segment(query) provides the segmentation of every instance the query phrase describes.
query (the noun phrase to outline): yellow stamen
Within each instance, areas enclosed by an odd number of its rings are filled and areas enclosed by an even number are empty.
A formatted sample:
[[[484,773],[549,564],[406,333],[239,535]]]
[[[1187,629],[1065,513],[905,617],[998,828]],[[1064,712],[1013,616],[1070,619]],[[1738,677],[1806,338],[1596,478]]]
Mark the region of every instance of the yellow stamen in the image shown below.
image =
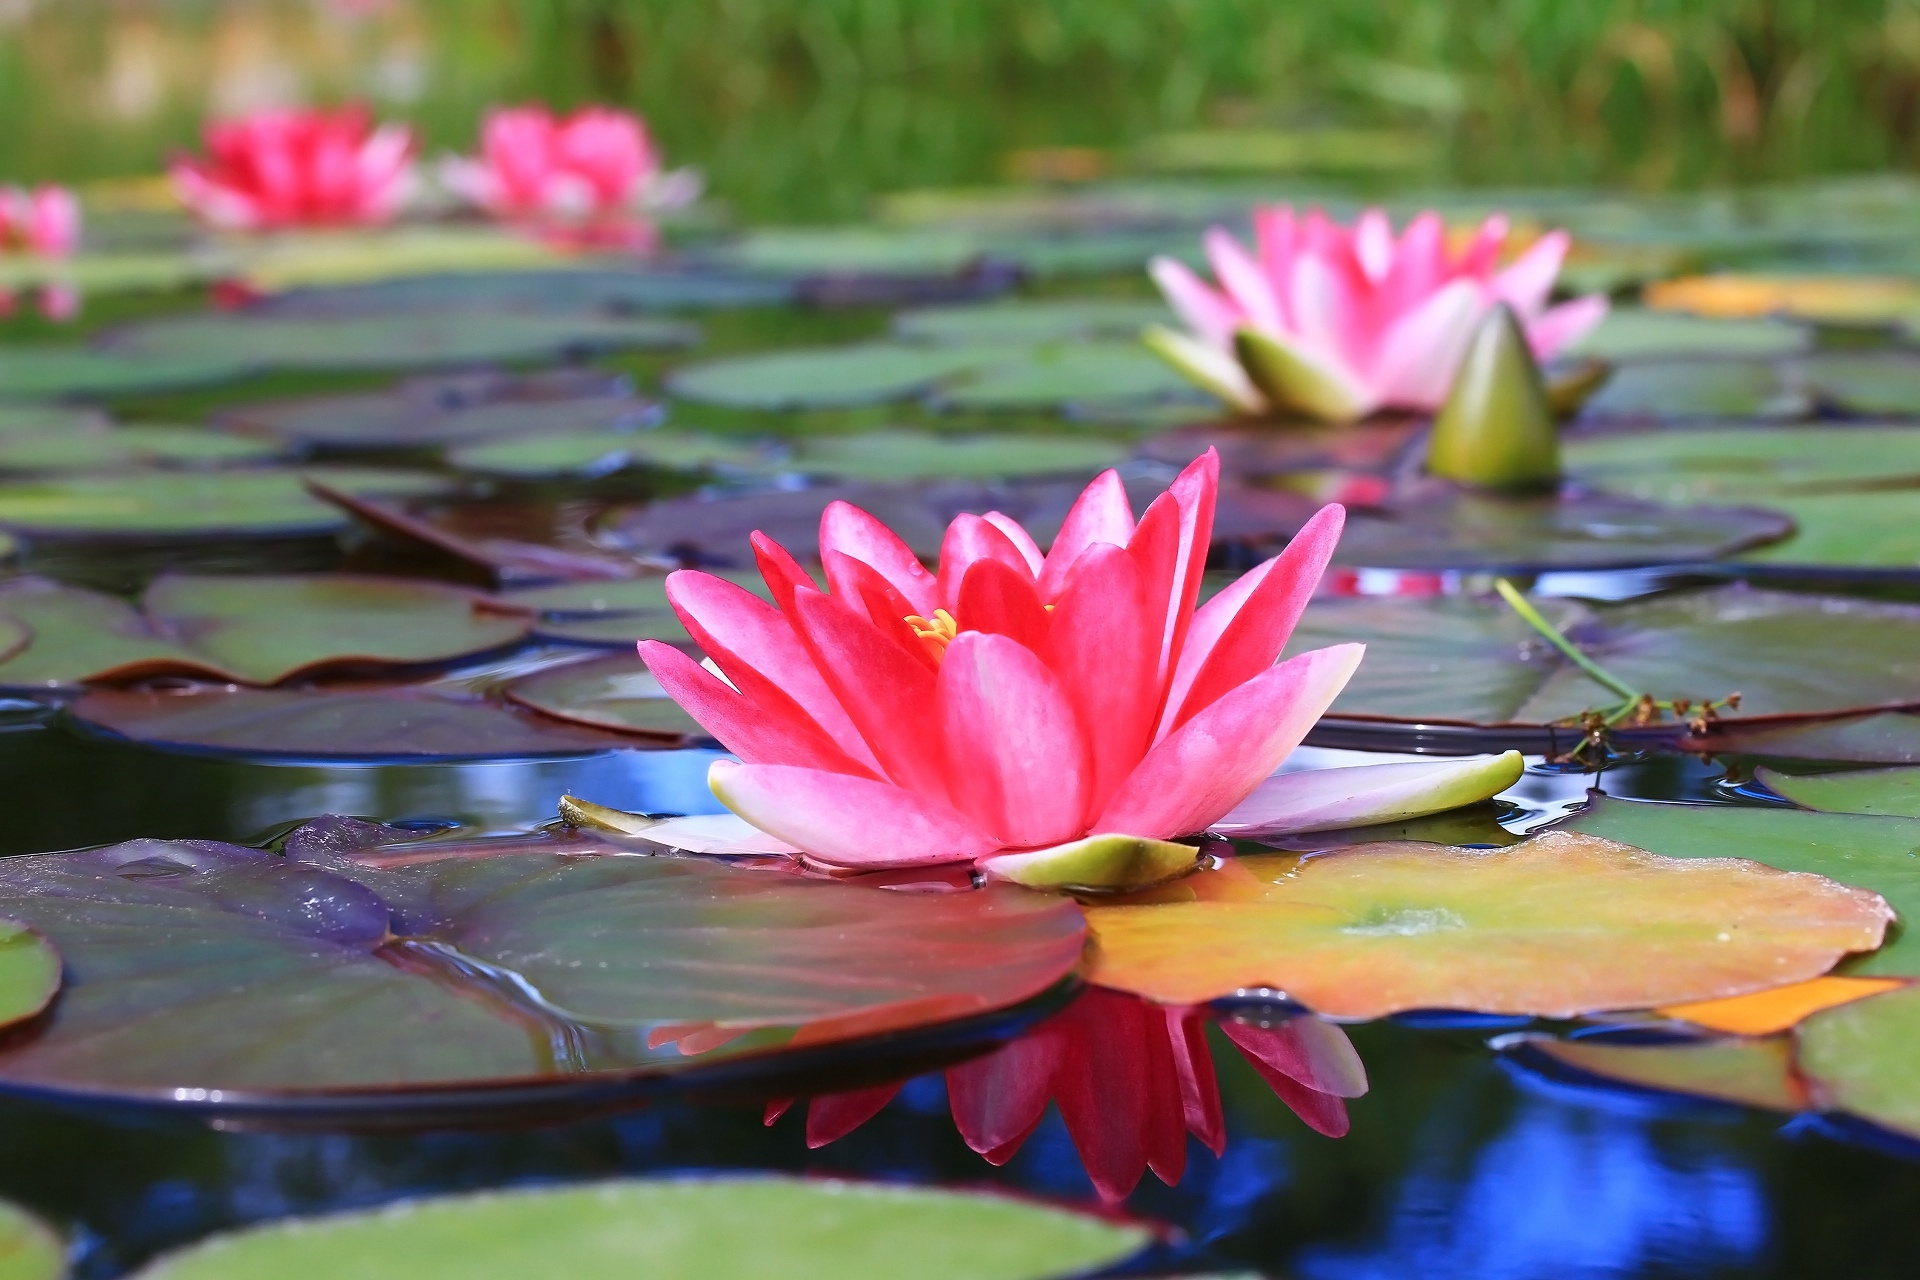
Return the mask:
[[[935,610],[932,619],[916,615],[907,615],[904,620],[937,663],[943,659],[947,647],[959,632],[957,620],[944,608]]]

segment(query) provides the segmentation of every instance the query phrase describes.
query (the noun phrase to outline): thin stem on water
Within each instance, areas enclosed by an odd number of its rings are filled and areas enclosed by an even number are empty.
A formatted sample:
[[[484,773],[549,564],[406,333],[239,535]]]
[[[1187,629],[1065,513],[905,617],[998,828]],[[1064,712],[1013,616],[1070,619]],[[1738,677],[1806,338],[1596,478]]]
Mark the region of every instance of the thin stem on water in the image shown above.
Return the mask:
[[[1506,578],[1495,579],[1494,587],[1508,605],[1587,675],[1630,703],[1637,702],[1643,695],[1599,666],[1584,654],[1552,624]]]

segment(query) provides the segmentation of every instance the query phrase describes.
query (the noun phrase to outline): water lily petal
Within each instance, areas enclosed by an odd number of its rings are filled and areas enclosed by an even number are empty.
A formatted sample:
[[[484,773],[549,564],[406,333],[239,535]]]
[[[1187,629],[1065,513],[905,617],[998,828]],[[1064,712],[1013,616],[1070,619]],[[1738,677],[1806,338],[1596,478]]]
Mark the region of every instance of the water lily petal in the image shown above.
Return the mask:
[[[1257,252],[1261,267],[1274,287],[1276,304],[1280,312],[1280,328],[1290,328],[1293,322],[1283,285],[1292,279],[1293,263],[1299,241],[1298,225],[1293,208],[1289,205],[1257,207],[1252,216]]]
[[[681,570],[667,576],[666,597],[700,649],[717,664],[730,682],[757,706],[774,707],[789,699],[849,757],[877,773],[880,764],[822,677],[785,616],[766,601],[734,583],[699,571]]]
[[[1123,483],[1116,471],[1109,469],[1095,478],[1078,497],[1066,516],[1038,575],[1038,585],[1042,600],[1051,603],[1059,597],[1076,562],[1084,551],[1097,544],[1125,547],[1133,534],[1135,522]]]
[[[1032,651],[1006,636],[967,631],[950,643],[937,680],[938,727],[948,755],[947,787],[955,806],[1002,845],[1023,848],[1053,845],[1071,839],[1083,829],[1089,768],[1084,736],[1058,679]]]
[[[1217,1078],[1206,1036],[1206,1027],[1210,1019],[1204,1006],[1164,1007],[1171,1050],[1180,1086],[1183,1117],[1186,1128],[1218,1157],[1225,1152],[1226,1131]]]
[[[938,574],[940,597],[945,607],[957,613],[961,586],[968,572],[976,562],[988,559],[996,560],[1019,573],[1031,577],[1032,571],[1022,550],[1000,529],[980,516],[962,513],[951,521],[942,542]]]
[[[1354,285],[1332,259],[1316,255],[1304,255],[1296,259],[1288,292],[1294,324],[1291,336],[1297,338],[1297,345],[1315,354],[1319,363],[1351,368],[1357,367],[1373,343],[1358,309]]]
[[[822,513],[819,539],[820,549],[839,551],[876,569],[916,606],[916,611],[929,617],[942,603],[934,576],[926,570],[912,550],[880,520],[850,503],[838,500],[829,504]]]
[[[667,848],[714,856],[791,856],[799,854],[801,850],[762,831],[733,812],[718,814],[691,815],[666,819],[630,834]]]
[[[809,768],[718,760],[710,767],[709,784],[715,796],[732,811],[775,838],[803,850],[817,861],[848,867],[888,867],[930,865],[973,860],[999,847],[999,842],[945,803],[880,781]]]
[[[793,608],[793,594],[801,587],[818,590],[818,585],[785,548],[757,529],[749,537],[761,575],[781,612],[790,616]]]
[[[1043,568],[1045,557],[1033,538],[1019,522],[999,511],[987,511],[981,518],[1005,534],[1020,552],[1026,561],[1031,574],[1036,577]]]
[[[1044,645],[1051,623],[1031,578],[997,559],[975,561],[960,583],[954,613],[967,631],[1003,635],[1038,653]]]
[[[948,1069],[945,1076],[950,1109],[957,1129],[968,1146],[997,1166],[1006,1163],[1044,1118],[1054,1081],[1067,1050],[1066,1039],[1057,1026],[1047,1022],[992,1053]]]
[[[715,676],[681,650],[662,641],[639,641],[638,654],[665,692],[730,751],[748,762],[808,766],[854,773],[864,772],[864,767],[839,748],[798,705],[784,695],[767,706],[759,705]]]
[[[1152,748],[1117,791],[1092,828],[1166,838],[1207,828],[1245,799],[1305,736],[1351,677],[1364,652],[1364,645],[1346,644],[1304,653],[1272,668],[1214,702]]]
[[[1244,322],[1244,318],[1228,299],[1205,282],[1183,263],[1169,257],[1157,256],[1149,264],[1149,273],[1176,314],[1206,343],[1223,349],[1230,342],[1233,331]]]
[[[1331,830],[1407,820],[1483,801],[1516,784],[1525,769],[1520,753],[1511,751],[1495,756],[1368,765],[1277,773],[1262,782],[1250,795],[1209,829],[1221,835],[1248,837]]]
[[[1483,220],[1456,263],[1455,269],[1458,273],[1478,279],[1489,278],[1510,228],[1507,218],[1500,214],[1492,214]]]
[[[883,1110],[898,1094],[905,1082],[898,1081],[869,1088],[816,1096],[810,1100],[806,1122],[806,1145],[811,1150],[826,1146],[849,1134]]]
[[[1197,386],[1243,414],[1260,414],[1268,408],[1267,401],[1250,379],[1233,353],[1156,324],[1142,333],[1143,343]]]
[[[1036,888],[1067,888],[1116,890],[1142,888],[1162,883],[1195,868],[1198,858],[1198,846],[1111,833],[1093,835],[1045,849],[990,855],[977,864],[987,876]]]
[[[1548,309],[1524,326],[1530,347],[1537,359],[1547,359],[1576,342],[1601,323],[1610,309],[1610,302],[1604,295],[1594,294],[1580,297]]]
[[[1145,623],[1145,598],[1135,560],[1125,549],[1107,544],[1094,544],[1078,558],[1053,611],[1044,657],[1060,680],[1089,744],[1091,773],[1087,797],[1089,818],[1099,810],[1143,755],[1158,707],[1158,689],[1154,679],[1159,649]]]
[[[1345,508],[1336,503],[1321,507],[1280,554],[1249,573],[1197,611],[1168,692],[1167,707],[1155,739],[1163,738],[1212,702],[1274,664],[1316,588],[1337,545],[1344,524]]]
[[[1490,303],[1481,285],[1468,279],[1456,279],[1437,291],[1417,307],[1393,320],[1376,351],[1368,379],[1383,403],[1418,409],[1436,409],[1445,399],[1463,355]]]
[[[1418,304],[1439,288],[1446,279],[1446,233],[1444,221],[1437,212],[1428,210],[1412,219],[1402,234],[1396,250],[1392,270],[1379,291],[1379,303],[1391,314],[1399,314]]]
[[[1128,546],[1140,573],[1148,636],[1158,642],[1154,689],[1159,702],[1177,664],[1198,595],[1213,524],[1219,474],[1218,454],[1211,446],[1180,473],[1143,516]]]
[[[1373,411],[1381,402],[1376,390],[1350,370],[1333,351],[1315,348],[1305,340],[1289,335],[1243,329],[1235,335],[1235,352],[1246,376],[1272,406],[1335,423],[1355,421]]]
[[[872,751],[885,777],[911,790],[933,797],[944,797],[944,758],[938,736],[927,731],[934,702],[934,671],[847,604],[834,596],[804,589],[796,592],[793,625],[832,692]]]
[[[1271,281],[1239,241],[1223,228],[1213,227],[1203,235],[1203,245],[1213,271],[1225,292],[1244,315],[1246,323],[1262,329],[1280,329],[1283,325],[1279,300]]]
[[[1394,237],[1391,222],[1384,210],[1377,207],[1370,207],[1362,212],[1355,224],[1353,236],[1354,257],[1362,273],[1371,284],[1378,285],[1385,281],[1393,265],[1395,253]]]
[[[1496,274],[1493,280],[1495,297],[1510,304],[1523,320],[1537,316],[1546,303],[1572,241],[1565,231],[1553,231],[1541,237],[1510,265]]]

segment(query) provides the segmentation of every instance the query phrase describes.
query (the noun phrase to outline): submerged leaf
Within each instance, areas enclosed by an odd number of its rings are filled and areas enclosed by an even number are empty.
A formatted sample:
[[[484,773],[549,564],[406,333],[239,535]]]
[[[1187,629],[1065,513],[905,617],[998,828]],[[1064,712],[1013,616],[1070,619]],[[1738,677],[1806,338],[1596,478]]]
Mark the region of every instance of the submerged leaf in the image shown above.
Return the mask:
[[[1358,846],[1307,859],[1243,856],[1221,871],[1196,874],[1137,904],[1087,907],[1097,946],[1090,980],[1171,1003],[1193,1003],[1260,987],[1277,989],[1322,1015],[1375,1018],[1407,1009],[1446,1008],[1555,1017],[1729,996],[1817,976],[1847,953],[1876,948],[1893,913],[1877,895],[1809,875],[1789,875],[1748,861],[1686,862],[1570,832],[1552,832],[1500,851],[1403,843]]]
[[[1040,1280],[1103,1269],[1142,1249],[1151,1239],[1142,1227],[1006,1196],[891,1185],[768,1176],[616,1182],[439,1197],[315,1220],[276,1222],[218,1236],[162,1257],[138,1274],[141,1280],[321,1280],[348,1275],[364,1280],[404,1280],[457,1275],[464,1280],[520,1280],[544,1274],[578,1280],[707,1280],[711,1277],[752,1277],[756,1280],[894,1280],[908,1258],[916,1280]]]

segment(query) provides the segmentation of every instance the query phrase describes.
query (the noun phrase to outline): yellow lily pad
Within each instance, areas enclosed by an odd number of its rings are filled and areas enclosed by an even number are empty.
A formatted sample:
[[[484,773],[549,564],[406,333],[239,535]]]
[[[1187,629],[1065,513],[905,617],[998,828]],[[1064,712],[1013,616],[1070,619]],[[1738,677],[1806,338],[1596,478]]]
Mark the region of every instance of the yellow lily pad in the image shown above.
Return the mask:
[[[1318,857],[1247,856],[1120,904],[1085,908],[1096,943],[1090,980],[1168,1003],[1196,1003],[1259,988],[1278,990],[1323,1015],[1371,1019],[1406,1010],[1438,1008],[1555,1017],[1723,998],[1818,977],[1849,952],[1877,948],[1894,913],[1878,895],[1807,873],[1786,873],[1741,859],[1675,860],[1601,838],[1554,830],[1507,849],[1487,850],[1404,842],[1356,846]]]

